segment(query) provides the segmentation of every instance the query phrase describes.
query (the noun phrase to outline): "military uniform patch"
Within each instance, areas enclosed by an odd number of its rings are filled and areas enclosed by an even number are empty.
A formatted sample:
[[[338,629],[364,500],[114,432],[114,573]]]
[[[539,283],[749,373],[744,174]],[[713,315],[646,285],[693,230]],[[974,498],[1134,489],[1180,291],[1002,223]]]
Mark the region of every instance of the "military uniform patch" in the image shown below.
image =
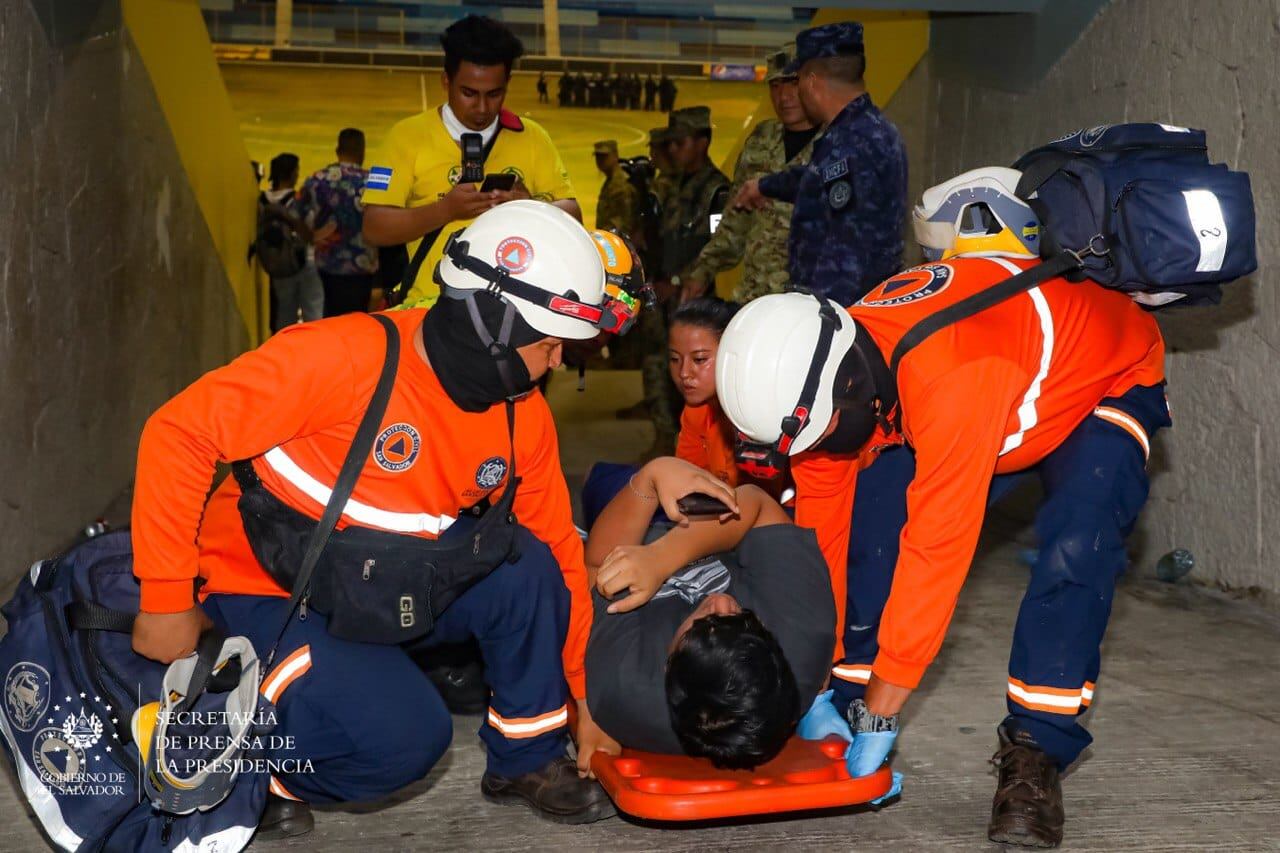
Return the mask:
[[[849,171],[847,158],[843,158],[825,167],[823,171],[823,182],[829,182],[848,175]]]
[[[831,185],[828,191],[828,199],[831,206],[834,210],[841,210],[848,205],[852,197],[852,190],[850,185],[847,181],[841,180]]]

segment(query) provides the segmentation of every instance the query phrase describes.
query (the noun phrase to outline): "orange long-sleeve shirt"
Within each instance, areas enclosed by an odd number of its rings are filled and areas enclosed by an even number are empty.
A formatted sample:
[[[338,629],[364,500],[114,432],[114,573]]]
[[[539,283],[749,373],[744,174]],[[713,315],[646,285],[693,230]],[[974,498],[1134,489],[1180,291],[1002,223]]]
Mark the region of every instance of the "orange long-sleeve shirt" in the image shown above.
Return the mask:
[[[206,374],[155,412],[144,429],[139,450],[133,517],[135,572],[141,582],[142,610],[173,613],[192,606],[194,578],[204,578],[201,597],[214,593],[285,595],[253,557],[236,505],[241,490],[230,477],[205,501],[216,463],[250,458],[265,487],[287,504],[313,518],[319,518],[377,380],[385,351],[383,330],[367,316],[351,315],[290,327],[228,365]],[[378,438],[339,523],[435,538],[459,513],[505,485],[510,448],[504,405],[477,414],[460,410],[449,398],[415,343],[425,310],[389,312],[402,337],[398,374]],[[581,542],[573,525],[568,490],[560,467],[555,427],[545,399],[535,392],[515,404],[515,457],[520,484],[514,508],[521,523],[552,549],[571,594],[571,621],[564,650],[564,670],[575,698],[585,695],[583,660],[592,617]]]
[[[872,671],[883,681],[914,688],[939,650],[976,547],[992,475],[1027,469],[1055,450],[1104,398],[1121,395],[1136,386],[1163,382],[1163,342],[1155,321],[1124,295],[1090,283],[1074,284],[1058,278],[934,334],[904,358],[897,375],[903,436],[916,453],[916,475],[907,492],[907,513],[895,575],[878,634],[880,649]],[[963,258],[911,269],[881,284],[848,311],[869,331],[887,361],[901,336],[919,320],[1032,264],[999,259]],[[792,469],[797,483],[797,525],[813,527],[840,589],[835,590],[841,627],[844,619],[844,582],[856,472],[869,459],[813,453],[798,454]]]
[[[714,402],[699,406],[685,406],[682,413],[675,455],[679,458],[704,469],[735,488],[741,479],[734,457],[732,425]]]

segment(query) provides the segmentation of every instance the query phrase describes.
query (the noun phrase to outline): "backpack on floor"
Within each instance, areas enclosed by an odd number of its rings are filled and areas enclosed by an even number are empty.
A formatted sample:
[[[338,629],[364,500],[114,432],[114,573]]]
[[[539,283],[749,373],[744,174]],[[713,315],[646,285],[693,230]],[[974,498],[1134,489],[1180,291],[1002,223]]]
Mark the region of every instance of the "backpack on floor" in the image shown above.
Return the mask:
[[[2,609],[8,631],[0,641],[0,676],[3,680],[0,734],[26,800],[55,846],[68,851],[124,851],[147,850],[234,853],[248,844],[266,802],[269,773],[257,770],[263,752],[255,746],[245,750],[229,795],[209,810],[180,815],[159,812],[143,790],[144,761],[133,733],[133,719],[139,705],[159,699],[167,666],[134,654],[128,632],[139,606],[139,585],[133,575],[130,532],[121,529],[90,539],[60,557],[35,563]],[[226,694],[209,690],[190,706],[194,714],[207,715],[224,706]],[[274,720],[274,708],[258,694],[254,719]]]
[[[1215,304],[1221,301],[1221,286],[1256,270],[1254,203],[1248,174],[1209,162],[1204,131],[1153,123],[1131,123],[1082,129],[1021,156],[1012,167],[1023,172],[1016,193],[1035,210],[1042,223],[1042,256],[1048,258],[1068,250],[1081,262],[1073,277],[1085,276],[1103,285],[1129,293],[1139,303],[1150,310],[1170,304],[1186,305]]]

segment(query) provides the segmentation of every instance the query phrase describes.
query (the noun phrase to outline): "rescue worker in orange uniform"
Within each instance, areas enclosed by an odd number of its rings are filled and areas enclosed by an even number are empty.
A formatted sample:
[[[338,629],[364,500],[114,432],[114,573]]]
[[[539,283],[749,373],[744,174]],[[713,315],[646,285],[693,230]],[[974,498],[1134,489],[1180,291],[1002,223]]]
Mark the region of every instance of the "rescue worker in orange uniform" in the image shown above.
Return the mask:
[[[896,718],[938,652],[976,548],[989,496],[1000,487],[1000,475],[1035,471],[1045,490],[1035,523],[1040,549],[1015,628],[1007,689],[1008,715],[998,728],[1000,778],[988,834],[995,841],[1055,847],[1062,838],[1064,816],[1059,775],[1092,740],[1078,719],[1092,700],[1115,583],[1126,564],[1124,543],[1148,494],[1146,467],[1152,433],[1170,423],[1164,391],[1163,342],[1155,321],[1121,292],[1057,278],[932,333],[900,359],[896,376],[888,368],[900,339],[918,322],[1037,263],[1038,218],[1013,192],[1019,172],[994,167],[969,173],[927,193],[916,218],[926,249],[938,259],[892,277],[849,308],[803,293],[766,296],[744,307],[723,333],[717,363],[717,388],[723,409],[743,435],[740,458],[790,456],[797,489],[796,522],[815,529],[833,576],[844,650],[832,680],[855,734],[848,758],[852,774],[871,772],[883,762],[896,736]]]
[[[514,201],[485,213],[453,237],[436,275],[444,296],[433,309],[388,312],[402,343],[394,386],[374,444],[330,542],[354,530],[370,544],[364,574],[383,571],[384,555],[425,543],[468,537],[487,502],[498,504],[514,476],[515,550],[438,614],[425,645],[478,639],[493,695],[480,734],[489,755],[481,791],[490,800],[527,805],[556,822],[583,823],[613,815],[612,804],[586,771],[594,749],[618,749],[591,721],[585,702],[583,659],[592,616],[581,542],[575,530],[550,410],[534,383],[560,361],[563,341],[595,337],[616,307],[604,294],[604,268],[594,241],[572,216],[543,201]],[[290,328],[230,364],[206,374],[152,415],[141,438],[133,516],[135,572],[141,583],[141,606],[132,637],[136,651],[164,662],[190,653],[210,617],[231,634],[247,635],[264,657],[285,618],[288,594],[272,577],[298,569],[275,564],[279,543],[257,529],[241,497],[249,489],[272,514],[312,526],[324,509],[380,373],[387,346],[377,318],[355,314]],[[424,776],[449,746],[452,725],[441,698],[403,646],[356,642],[332,635],[338,615],[305,610],[298,617],[289,622],[262,688],[281,713],[277,734],[291,739],[288,758],[310,761],[312,771],[274,776],[261,836],[300,834],[312,825],[305,803],[375,800]],[[568,714],[566,684],[579,706],[579,767],[565,755]],[[238,460],[237,471],[205,499],[217,464]]]

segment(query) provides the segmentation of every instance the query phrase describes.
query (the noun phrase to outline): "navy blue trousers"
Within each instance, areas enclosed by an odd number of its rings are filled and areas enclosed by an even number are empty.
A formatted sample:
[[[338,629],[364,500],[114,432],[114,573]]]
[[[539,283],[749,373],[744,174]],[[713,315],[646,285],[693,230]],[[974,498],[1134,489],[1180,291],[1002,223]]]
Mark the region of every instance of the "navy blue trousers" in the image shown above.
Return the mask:
[[[1078,720],[1091,703],[1100,665],[1100,647],[1110,613],[1115,585],[1127,562],[1124,544],[1149,493],[1146,466],[1150,436],[1170,423],[1163,387],[1136,387],[1121,397],[1107,399],[1033,470],[1041,479],[1045,496],[1036,515],[1035,530],[1040,548],[1016,622],[1009,666],[1006,726],[1029,733],[1065,769],[1092,740]],[[847,622],[844,637],[846,659],[832,671],[839,706],[863,695],[878,649],[877,632],[897,561],[900,534],[906,519],[906,491],[915,473],[914,455],[908,448],[894,448],[859,474],[853,511],[848,564]],[[989,494],[988,506],[1007,494],[1027,472],[994,477]]]
[[[293,617],[261,689],[277,706],[276,745],[268,757],[289,770],[273,777],[270,790],[277,795],[315,803],[353,802],[377,800],[425,776],[449,747],[453,723],[440,695],[404,647],[351,642],[328,635],[325,617],[311,610],[305,619]],[[489,771],[509,777],[529,772],[564,754],[567,735],[567,691],[561,658],[569,617],[569,596],[557,563],[547,546],[521,529],[518,561],[504,564],[457,599],[438,619],[432,633],[414,648],[477,639],[492,692],[489,713],[478,731],[487,749]],[[264,657],[274,640],[288,604],[284,598],[212,594],[204,603],[205,611],[230,634],[247,636]]]

